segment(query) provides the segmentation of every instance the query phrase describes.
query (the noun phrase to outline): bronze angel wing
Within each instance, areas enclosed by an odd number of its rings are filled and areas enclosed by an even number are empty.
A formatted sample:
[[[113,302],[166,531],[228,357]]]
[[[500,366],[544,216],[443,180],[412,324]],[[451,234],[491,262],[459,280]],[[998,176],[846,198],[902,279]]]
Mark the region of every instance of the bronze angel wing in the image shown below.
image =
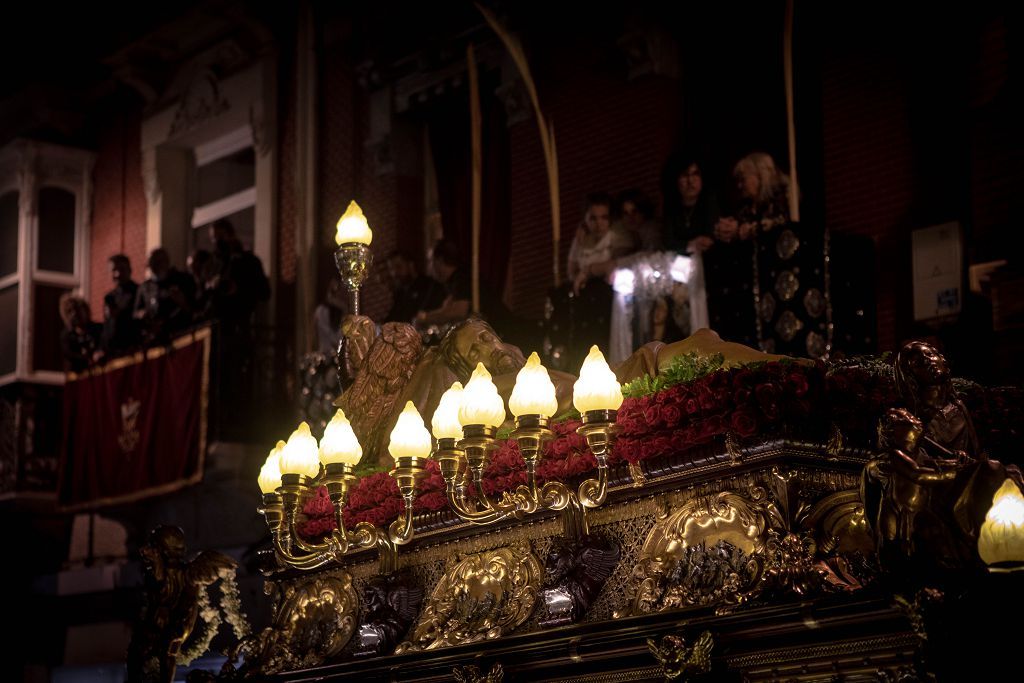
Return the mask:
[[[187,573],[190,582],[196,585],[209,585],[218,579],[222,573],[233,570],[237,567],[236,561],[228,556],[216,551],[204,550],[198,554],[196,558],[189,563]]]
[[[382,327],[381,334],[370,344],[355,380],[335,403],[345,411],[364,450],[364,462],[376,462],[380,455],[382,435],[390,431],[391,426],[385,418],[391,414],[396,397],[407,382],[421,350],[420,336],[411,325],[400,323],[387,323]]]

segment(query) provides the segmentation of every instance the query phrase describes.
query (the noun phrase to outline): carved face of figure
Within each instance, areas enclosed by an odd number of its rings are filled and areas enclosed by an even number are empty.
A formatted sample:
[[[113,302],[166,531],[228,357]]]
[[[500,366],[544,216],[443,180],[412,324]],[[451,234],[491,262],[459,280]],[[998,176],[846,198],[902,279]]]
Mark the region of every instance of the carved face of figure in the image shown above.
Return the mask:
[[[931,345],[925,342],[917,341],[905,344],[898,353],[894,367],[897,390],[914,412],[925,417],[929,417],[949,401],[952,390],[952,386],[949,368],[944,357]]]
[[[942,385],[950,380],[950,371],[945,359],[933,346],[924,342],[913,342],[903,349],[906,353],[901,355],[904,372],[915,379],[919,386],[925,387]]]
[[[917,450],[918,442],[924,430],[923,423],[906,409],[899,408],[890,410],[879,425],[880,447],[885,448],[893,448],[912,453]]]
[[[481,321],[474,320],[469,322],[459,329],[454,341],[457,355],[466,362],[466,366],[472,371],[478,362],[483,364],[491,374],[502,374],[515,371],[525,365],[525,360],[518,349],[502,342],[491,327]]]

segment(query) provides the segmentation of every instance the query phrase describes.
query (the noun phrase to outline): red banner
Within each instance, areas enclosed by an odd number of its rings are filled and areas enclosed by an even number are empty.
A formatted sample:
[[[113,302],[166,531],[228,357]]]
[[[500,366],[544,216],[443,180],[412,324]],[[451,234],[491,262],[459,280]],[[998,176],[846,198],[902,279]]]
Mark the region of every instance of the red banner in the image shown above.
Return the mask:
[[[64,509],[80,509],[127,502],[175,490],[201,480],[206,441],[210,340],[209,327],[175,339],[169,347],[156,348],[118,359],[84,373],[69,375],[64,389],[63,438],[59,476],[59,502]]]

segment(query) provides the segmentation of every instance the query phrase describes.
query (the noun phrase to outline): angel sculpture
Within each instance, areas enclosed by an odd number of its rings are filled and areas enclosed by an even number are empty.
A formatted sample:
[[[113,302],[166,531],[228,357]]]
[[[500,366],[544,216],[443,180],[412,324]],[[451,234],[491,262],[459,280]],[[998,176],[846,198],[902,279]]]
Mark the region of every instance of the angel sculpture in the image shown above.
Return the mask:
[[[661,666],[666,680],[674,680],[678,678],[685,680],[694,675],[708,673],[711,668],[711,651],[714,645],[713,639],[709,631],[703,631],[692,647],[687,647],[684,637],[673,635],[667,635],[663,637],[660,644],[653,639],[648,638],[647,643],[650,651]]]
[[[935,570],[955,570],[980,565],[976,549],[978,534],[995,492],[1007,478],[1022,486],[1019,468],[990,459],[980,446],[968,409],[955,394],[947,361],[933,346],[916,340],[903,346],[895,358],[894,381],[907,407],[890,409],[879,424],[879,448],[881,455],[868,462],[862,473],[861,495],[866,517],[875,537],[877,553],[882,564],[890,566],[912,560],[919,570],[907,575],[915,576]]]
[[[542,592],[546,613],[540,622],[546,626],[560,625],[580,620],[586,613],[619,562],[621,555],[621,546],[611,537],[591,534],[577,541],[559,537],[554,540],[546,558],[544,588]]]
[[[477,666],[473,665],[457,666],[453,668],[453,676],[456,683],[502,683],[504,679],[504,673],[502,665],[496,662],[486,674]]]
[[[384,654],[392,652],[418,614],[423,595],[423,589],[416,585],[407,571],[387,576],[378,575],[370,579],[363,590],[363,600],[365,607],[365,616],[358,630],[358,644],[355,656]]]
[[[350,316],[342,326],[349,346],[349,364],[357,370],[354,382],[335,403],[345,411],[364,450],[364,461],[389,466],[393,463],[386,449],[387,439],[397,417],[395,406],[401,407],[404,403],[398,403],[398,396],[409,380],[421,351],[420,337],[412,326],[404,323],[385,323],[379,336],[374,337],[375,329],[369,318]]]
[[[226,573],[234,571],[236,563],[232,558],[215,551],[203,551],[191,561],[186,560],[186,546],[183,532],[179,527],[161,526],[150,532],[147,542],[139,549],[145,571],[145,590],[144,603],[134,630],[128,653],[127,670],[129,680],[165,683],[173,681],[178,655],[183,645],[192,633],[199,615],[200,593]]]

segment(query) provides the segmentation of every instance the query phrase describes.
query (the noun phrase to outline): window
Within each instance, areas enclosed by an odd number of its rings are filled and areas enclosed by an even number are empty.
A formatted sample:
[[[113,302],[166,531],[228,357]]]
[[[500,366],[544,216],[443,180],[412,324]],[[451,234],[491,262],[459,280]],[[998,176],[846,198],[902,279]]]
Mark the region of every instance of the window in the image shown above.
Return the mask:
[[[28,141],[17,141],[0,150],[0,385],[20,381],[60,384],[63,380],[63,361],[59,342],[62,325],[58,305],[61,297],[68,292],[80,293],[85,277],[88,200],[93,156],[90,152]]]
[[[146,219],[146,251],[160,246],[167,249],[174,264],[183,264],[193,249],[211,249],[207,226],[220,217],[230,220],[244,246],[259,256],[268,275],[273,277],[275,258],[273,233],[276,208],[276,63],[273,59],[260,60],[241,70],[225,69],[233,74],[222,79],[215,59],[206,68],[186,67],[174,79],[184,86],[166,108],[155,111],[142,121],[141,139],[142,165],[148,204]]]
[[[208,225],[217,219],[226,219],[231,222],[239,239],[247,249],[253,249],[255,232],[256,180],[256,157],[250,128],[246,127],[222,137],[196,147],[194,151],[195,165],[193,176],[195,185],[191,248],[212,248],[206,230]]]

